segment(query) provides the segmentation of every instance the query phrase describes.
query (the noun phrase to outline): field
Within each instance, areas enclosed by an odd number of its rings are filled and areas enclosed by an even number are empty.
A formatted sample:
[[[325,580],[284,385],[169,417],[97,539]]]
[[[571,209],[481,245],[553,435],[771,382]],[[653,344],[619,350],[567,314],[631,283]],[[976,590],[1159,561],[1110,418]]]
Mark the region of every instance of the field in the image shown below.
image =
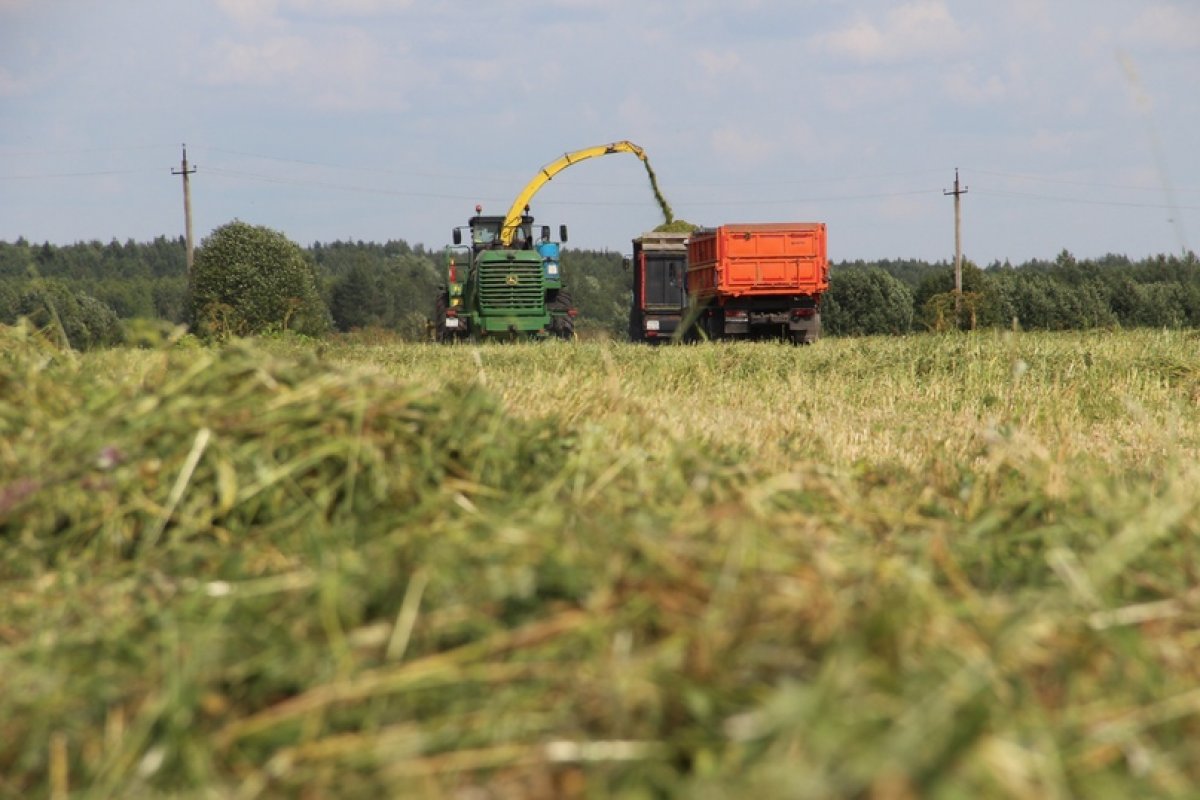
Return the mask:
[[[447,347],[274,339],[204,349],[185,340],[148,349],[69,353],[22,328],[0,329],[0,793],[11,797],[849,798],[1193,797],[1200,793],[1200,611],[1196,556],[1200,530],[1200,335],[1191,331],[1107,331],[1065,334],[1006,333],[824,340],[810,347],[738,343],[654,348],[599,342]]]

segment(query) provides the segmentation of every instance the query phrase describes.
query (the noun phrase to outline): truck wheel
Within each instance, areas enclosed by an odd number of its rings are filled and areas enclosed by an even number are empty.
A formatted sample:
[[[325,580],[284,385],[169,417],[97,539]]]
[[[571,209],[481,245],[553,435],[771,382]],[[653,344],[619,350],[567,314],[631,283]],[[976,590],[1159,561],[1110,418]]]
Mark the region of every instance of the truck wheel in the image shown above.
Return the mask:
[[[574,319],[569,313],[572,307],[572,299],[569,293],[565,288],[560,288],[547,304],[547,309],[552,313],[550,328],[552,334],[565,340],[570,340],[574,338]]]
[[[433,321],[434,328],[433,333],[433,338],[435,342],[442,343],[447,340],[447,335],[445,327],[446,311],[448,307],[448,294],[445,292],[439,292],[436,298],[435,305],[435,311]]]
[[[459,333],[453,333],[446,328],[447,310],[449,306],[449,300],[448,293],[444,291],[438,294],[435,303],[435,312],[433,322],[433,340],[438,343],[452,343],[458,340],[463,334]]]

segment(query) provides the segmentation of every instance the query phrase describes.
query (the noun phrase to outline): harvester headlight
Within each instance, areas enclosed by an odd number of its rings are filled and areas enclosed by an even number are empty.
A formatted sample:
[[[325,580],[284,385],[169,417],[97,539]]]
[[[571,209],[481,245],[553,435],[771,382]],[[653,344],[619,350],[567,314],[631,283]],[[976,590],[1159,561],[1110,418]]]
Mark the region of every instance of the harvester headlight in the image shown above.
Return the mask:
[[[546,271],[549,276],[557,276],[559,271],[557,263],[548,263],[546,267]]]

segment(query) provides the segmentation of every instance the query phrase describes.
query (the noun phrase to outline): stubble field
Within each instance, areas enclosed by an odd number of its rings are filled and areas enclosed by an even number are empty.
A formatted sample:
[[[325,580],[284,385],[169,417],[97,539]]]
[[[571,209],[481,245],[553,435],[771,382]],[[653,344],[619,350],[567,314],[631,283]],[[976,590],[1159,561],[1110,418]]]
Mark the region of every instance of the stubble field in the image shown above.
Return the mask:
[[[177,346],[71,355],[20,328],[5,330],[0,354],[0,796],[349,797],[1188,797],[1200,790],[1200,601],[1195,554],[1200,531],[1200,338],[1193,332],[1005,333],[823,341],[809,347],[734,343],[660,348],[589,342],[475,347],[274,340],[209,348]]]

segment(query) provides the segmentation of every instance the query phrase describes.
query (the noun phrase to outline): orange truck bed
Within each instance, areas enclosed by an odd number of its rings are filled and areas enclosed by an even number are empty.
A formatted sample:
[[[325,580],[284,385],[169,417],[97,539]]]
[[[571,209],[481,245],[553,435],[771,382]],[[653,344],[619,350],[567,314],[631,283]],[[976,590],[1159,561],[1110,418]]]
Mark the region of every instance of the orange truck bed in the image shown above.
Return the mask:
[[[687,277],[689,294],[699,298],[781,295],[820,295],[828,289],[828,269],[826,227],[824,223],[739,223],[698,230],[689,238]]]

